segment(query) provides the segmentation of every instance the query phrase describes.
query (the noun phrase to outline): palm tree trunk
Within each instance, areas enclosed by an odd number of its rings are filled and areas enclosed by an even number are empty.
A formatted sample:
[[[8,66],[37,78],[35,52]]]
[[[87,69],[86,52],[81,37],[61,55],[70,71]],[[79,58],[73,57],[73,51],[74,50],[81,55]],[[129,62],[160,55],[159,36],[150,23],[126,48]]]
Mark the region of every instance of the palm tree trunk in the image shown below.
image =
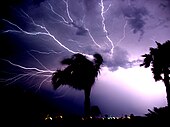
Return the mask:
[[[169,77],[169,70],[167,66],[165,69],[164,67],[164,80],[163,80],[166,88],[167,98],[167,102],[169,110],[170,108],[170,90]]]
[[[85,89],[84,92],[85,96],[84,107],[84,112],[86,117],[89,116],[90,116],[90,93],[91,89]]]

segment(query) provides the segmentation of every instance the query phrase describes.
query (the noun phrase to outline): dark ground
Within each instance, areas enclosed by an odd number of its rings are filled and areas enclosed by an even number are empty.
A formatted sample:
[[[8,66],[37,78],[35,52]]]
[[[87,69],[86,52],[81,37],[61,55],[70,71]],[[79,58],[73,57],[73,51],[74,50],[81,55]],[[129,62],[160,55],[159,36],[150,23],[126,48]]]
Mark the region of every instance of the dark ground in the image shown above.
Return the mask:
[[[90,118],[82,120],[82,117],[76,116],[62,116],[62,118],[58,117],[56,119],[55,113],[58,112],[56,109],[45,100],[43,99],[42,101],[41,97],[35,94],[28,91],[27,92],[23,91],[23,89],[19,87],[10,86],[6,86],[0,85],[0,127],[9,127],[13,126],[18,127],[70,127],[119,127],[117,126],[124,127],[148,127],[146,126],[155,127],[169,127],[170,125],[170,118],[166,116],[164,117],[147,117],[135,116],[130,119],[109,119],[105,118],[104,121],[102,118],[90,119]],[[53,114],[52,119],[53,117],[53,120],[47,119],[46,121],[47,114]]]

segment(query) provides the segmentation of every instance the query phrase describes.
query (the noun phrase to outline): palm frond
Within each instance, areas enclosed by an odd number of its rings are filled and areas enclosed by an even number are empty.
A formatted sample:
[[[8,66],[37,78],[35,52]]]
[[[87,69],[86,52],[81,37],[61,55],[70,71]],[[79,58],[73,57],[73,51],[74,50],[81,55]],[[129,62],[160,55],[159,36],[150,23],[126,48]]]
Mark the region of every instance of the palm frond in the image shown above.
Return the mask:
[[[144,66],[146,68],[150,66],[153,59],[152,60],[152,55],[148,54],[144,54],[144,55],[141,56],[144,57],[145,57],[143,63],[139,65],[141,66]]]

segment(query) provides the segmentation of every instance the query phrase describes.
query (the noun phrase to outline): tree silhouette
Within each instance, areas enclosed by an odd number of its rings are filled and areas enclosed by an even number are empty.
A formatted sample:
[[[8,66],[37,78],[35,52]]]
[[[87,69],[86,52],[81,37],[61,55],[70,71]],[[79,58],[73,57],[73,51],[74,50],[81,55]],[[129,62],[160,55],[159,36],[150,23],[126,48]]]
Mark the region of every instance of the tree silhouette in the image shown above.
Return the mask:
[[[66,68],[62,70],[57,70],[54,74],[53,72],[52,80],[53,88],[56,90],[59,86],[64,85],[68,85],[76,89],[80,90],[84,90],[85,99],[84,104],[84,110],[85,116],[89,116],[90,114],[90,96],[91,88],[93,85],[95,81],[95,77],[97,77],[100,70],[100,66],[102,65],[103,61],[103,59],[101,55],[97,53],[93,55],[94,57],[93,61],[88,60],[84,55],[80,54],[75,54],[70,58],[65,59],[61,61],[62,66],[63,65],[67,65],[67,67]]]
[[[150,52],[149,54],[145,54],[141,56],[144,57],[145,57],[143,63],[139,66],[144,66],[146,68],[150,66],[151,64],[151,70],[153,74],[155,81],[157,81],[162,80],[164,83],[166,88],[167,98],[168,107],[170,108],[170,81],[169,83],[170,76],[169,78],[170,70],[170,56],[169,58],[170,52],[170,40],[167,40],[165,43],[161,44],[157,42],[156,41],[157,47],[158,48],[150,48]]]
[[[168,107],[167,106],[165,107],[159,107],[161,108],[154,107],[153,110],[148,109],[149,112],[146,114],[144,115],[146,116],[153,119],[165,119],[169,118],[168,115]]]

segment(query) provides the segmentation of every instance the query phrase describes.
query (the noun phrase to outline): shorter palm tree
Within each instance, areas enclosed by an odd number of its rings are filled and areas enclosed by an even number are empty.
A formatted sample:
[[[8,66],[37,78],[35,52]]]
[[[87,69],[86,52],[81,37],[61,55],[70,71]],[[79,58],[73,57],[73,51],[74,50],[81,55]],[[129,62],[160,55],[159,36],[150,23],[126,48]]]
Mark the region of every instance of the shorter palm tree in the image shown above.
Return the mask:
[[[139,66],[144,66],[146,68],[150,66],[151,64],[151,70],[154,76],[155,81],[157,81],[162,80],[164,83],[166,88],[167,98],[168,107],[170,108],[170,81],[169,83],[170,77],[169,78],[170,70],[170,40],[167,40],[165,43],[161,44],[157,42],[156,41],[157,47],[158,48],[150,48],[150,52],[149,54],[145,54],[141,56],[144,57],[145,57],[143,63]]]
[[[68,85],[76,89],[80,90],[84,90],[85,97],[84,106],[84,111],[86,116],[90,115],[90,97],[91,87],[92,87],[99,72],[101,66],[103,62],[103,59],[101,55],[97,53],[93,55],[94,57],[93,61],[88,60],[84,55],[80,54],[75,54],[70,58],[65,59],[61,61],[62,66],[63,65],[67,65],[67,67],[66,68],[62,70],[57,70],[54,74],[53,72],[52,80],[53,88],[56,90],[59,86],[64,85]]]

